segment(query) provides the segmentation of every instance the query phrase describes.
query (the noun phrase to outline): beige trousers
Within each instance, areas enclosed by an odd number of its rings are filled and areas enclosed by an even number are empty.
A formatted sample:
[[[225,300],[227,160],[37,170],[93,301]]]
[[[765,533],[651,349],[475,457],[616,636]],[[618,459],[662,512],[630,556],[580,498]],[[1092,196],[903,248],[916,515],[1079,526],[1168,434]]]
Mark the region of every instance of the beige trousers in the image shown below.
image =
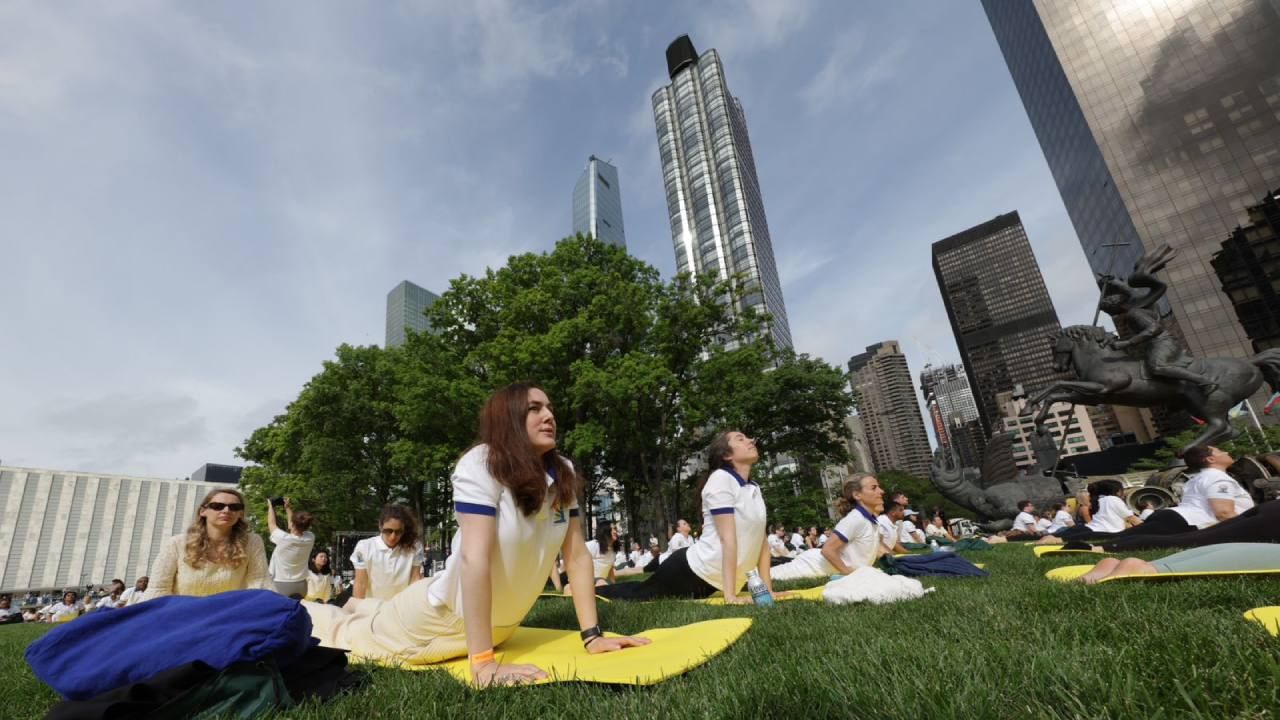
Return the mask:
[[[427,590],[435,577],[418,580],[389,600],[365,599],[355,601],[344,608],[305,601],[301,602],[313,622],[312,636],[318,639],[321,645],[349,651],[354,658],[394,663],[429,664],[467,655],[467,649],[463,619],[444,606],[436,607],[429,602]],[[518,625],[492,629],[495,646],[508,639]]]

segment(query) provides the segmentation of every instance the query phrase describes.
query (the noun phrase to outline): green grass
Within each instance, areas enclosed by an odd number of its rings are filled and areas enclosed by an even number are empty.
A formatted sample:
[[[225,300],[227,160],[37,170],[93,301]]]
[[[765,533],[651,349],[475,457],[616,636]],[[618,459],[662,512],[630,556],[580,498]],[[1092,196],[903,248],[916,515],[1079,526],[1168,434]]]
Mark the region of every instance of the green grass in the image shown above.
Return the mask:
[[[601,624],[610,631],[631,632],[713,618],[748,615],[757,621],[736,645],[701,668],[651,688],[621,688],[569,683],[536,687],[470,691],[442,673],[375,669],[368,690],[323,705],[309,704],[277,714],[282,718],[550,717],[695,719],[776,717],[799,718],[853,717],[937,720],[944,718],[1271,718],[1280,706],[1280,642],[1240,617],[1247,608],[1280,603],[1280,579],[1236,578],[1085,587],[1053,584],[1043,578],[1045,569],[1086,561],[1080,556],[1038,559],[1024,546],[1000,546],[989,552],[970,554],[993,574],[987,579],[925,581],[938,589],[922,599],[885,606],[830,606],[805,602],[784,603],[764,612],[750,607],[720,608],[680,602],[601,604]],[[38,718],[56,701],[55,694],[32,676],[21,655],[24,647],[44,631],[38,626],[0,626],[0,718]],[[541,600],[530,615],[526,625],[577,629],[571,604],[562,600]]]

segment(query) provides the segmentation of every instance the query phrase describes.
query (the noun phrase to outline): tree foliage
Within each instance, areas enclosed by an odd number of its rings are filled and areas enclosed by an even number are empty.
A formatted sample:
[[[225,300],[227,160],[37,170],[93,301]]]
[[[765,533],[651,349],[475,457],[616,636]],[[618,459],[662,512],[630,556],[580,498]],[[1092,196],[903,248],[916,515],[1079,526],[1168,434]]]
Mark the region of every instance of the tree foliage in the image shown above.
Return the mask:
[[[1248,418],[1237,418],[1231,422],[1239,434],[1229,442],[1218,443],[1218,447],[1236,458],[1254,455],[1260,455],[1280,450],[1280,426],[1272,425],[1264,425],[1260,431]],[[1168,468],[1178,462],[1177,454],[1181,449],[1191,442],[1203,431],[1199,428],[1192,428],[1181,433],[1163,438],[1164,445],[1150,457],[1139,460],[1130,467],[1128,471],[1154,471]]]
[[[582,236],[562,240],[551,253],[513,256],[503,268],[457,278],[427,312],[434,333],[412,333],[404,346],[390,349],[342,346],[283,413],[246,440],[239,454],[256,465],[246,471],[245,485],[254,500],[285,493],[318,512],[322,529],[369,528],[383,502],[403,502],[413,507],[429,527],[448,522],[449,473],[458,456],[474,441],[476,414],[488,392],[513,381],[532,381],[545,389],[553,401],[562,447],[585,479],[587,499],[616,488],[631,529],[658,533],[694,510],[693,461],[716,430],[735,428],[754,436],[769,459],[763,471],[785,466],[785,480],[771,487],[770,505],[789,506],[801,497],[822,514],[821,468],[848,462],[843,421],[852,405],[843,373],[817,359],[772,347],[764,330],[767,317],[751,311],[734,311],[742,282],[684,275],[664,282],[656,270],[616,247]]]

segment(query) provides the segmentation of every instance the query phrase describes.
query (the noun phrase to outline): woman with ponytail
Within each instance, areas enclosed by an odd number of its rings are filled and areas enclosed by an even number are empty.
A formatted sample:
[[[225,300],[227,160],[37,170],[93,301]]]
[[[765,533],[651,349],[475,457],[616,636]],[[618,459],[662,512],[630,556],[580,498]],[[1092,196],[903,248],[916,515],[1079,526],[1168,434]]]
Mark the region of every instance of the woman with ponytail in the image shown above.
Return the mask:
[[[545,391],[531,385],[513,384],[494,392],[481,411],[479,441],[459,459],[452,476],[454,511],[459,528],[443,571],[415,582],[391,598],[354,600],[342,608],[303,601],[313,623],[312,634],[325,646],[347,650],[362,658],[411,664],[428,664],[466,655],[470,657],[472,677],[477,684],[515,684],[544,678],[547,674],[536,666],[498,663],[494,649],[511,636],[533,606],[560,552],[573,585],[573,599],[585,653],[596,654],[649,643],[645,638],[605,637],[597,623],[592,560],[584,541],[577,498],[580,485],[572,464],[557,452],[555,417]]]
[[[791,561],[772,568],[772,578],[776,581],[809,578],[826,578],[833,574],[847,575],[859,568],[873,565],[880,554],[880,537],[875,518],[883,509],[884,492],[873,475],[863,474],[848,479],[843,483],[840,496],[836,502],[837,512],[843,516],[823,547],[804,551]]]
[[[673,552],[645,582],[625,583],[596,588],[596,594],[612,599],[647,600],[658,598],[704,598],[722,590],[726,604],[752,603],[750,596],[739,596],[749,570],[756,569],[772,594],[770,574],[771,559],[768,545],[765,541],[767,511],[759,486],[749,480],[752,467],[759,459],[755,442],[739,431],[727,431],[717,434],[708,448],[709,472],[697,488],[703,516],[702,535],[696,543]]]

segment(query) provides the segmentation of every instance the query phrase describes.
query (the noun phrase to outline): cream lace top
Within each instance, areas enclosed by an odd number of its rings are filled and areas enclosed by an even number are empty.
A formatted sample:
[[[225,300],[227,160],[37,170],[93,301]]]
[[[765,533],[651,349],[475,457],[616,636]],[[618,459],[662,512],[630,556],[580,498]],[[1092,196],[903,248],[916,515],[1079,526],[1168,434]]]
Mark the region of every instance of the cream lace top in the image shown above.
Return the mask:
[[[149,576],[150,582],[145,599],[171,595],[206,596],[232,590],[249,589],[269,589],[267,573],[267,561],[263,541],[257,534],[249,534],[246,563],[236,566],[207,563],[201,568],[193,568],[185,562],[185,546],[186,534],[182,533],[171,537],[163,543],[159,556],[154,562]]]

